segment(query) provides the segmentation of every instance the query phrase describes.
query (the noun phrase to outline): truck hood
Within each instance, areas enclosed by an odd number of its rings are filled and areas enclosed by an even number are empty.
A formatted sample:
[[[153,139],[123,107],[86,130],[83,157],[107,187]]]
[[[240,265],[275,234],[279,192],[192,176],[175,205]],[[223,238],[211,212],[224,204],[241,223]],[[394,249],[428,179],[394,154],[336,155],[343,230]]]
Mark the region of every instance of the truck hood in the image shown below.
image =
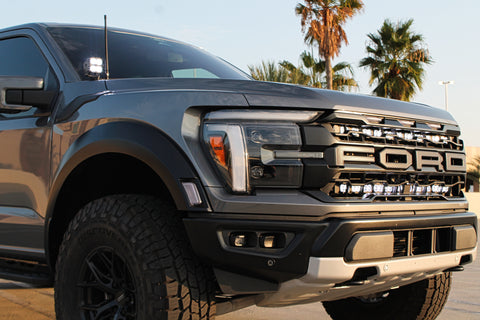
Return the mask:
[[[456,125],[456,121],[447,111],[426,105],[358,94],[354,94],[288,84],[245,80],[203,79],[177,79],[149,78],[147,79],[123,79],[106,81],[106,85],[109,90],[114,92],[119,91],[123,92],[134,91],[190,91],[229,92],[243,95],[251,107],[291,108],[337,110],[411,118],[447,123]]]

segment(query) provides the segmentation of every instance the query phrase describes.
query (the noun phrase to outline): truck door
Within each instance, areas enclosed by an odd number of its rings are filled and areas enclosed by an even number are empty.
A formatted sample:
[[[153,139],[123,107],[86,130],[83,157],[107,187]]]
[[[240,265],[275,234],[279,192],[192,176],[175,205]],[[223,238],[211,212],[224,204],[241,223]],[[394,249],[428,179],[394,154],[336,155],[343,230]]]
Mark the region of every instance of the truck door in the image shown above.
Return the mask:
[[[0,257],[4,256],[16,258],[40,258],[44,256],[44,246],[43,233],[44,223],[43,218],[47,205],[50,164],[51,132],[49,107],[41,107],[7,108],[8,102],[0,101]],[[0,38],[0,88],[7,92],[5,88],[13,78],[37,77],[43,80],[43,91],[57,92],[58,88],[58,81],[45,57],[33,39],[27,36]],[[16,89],[17,95],[23,95],[23,91]]]

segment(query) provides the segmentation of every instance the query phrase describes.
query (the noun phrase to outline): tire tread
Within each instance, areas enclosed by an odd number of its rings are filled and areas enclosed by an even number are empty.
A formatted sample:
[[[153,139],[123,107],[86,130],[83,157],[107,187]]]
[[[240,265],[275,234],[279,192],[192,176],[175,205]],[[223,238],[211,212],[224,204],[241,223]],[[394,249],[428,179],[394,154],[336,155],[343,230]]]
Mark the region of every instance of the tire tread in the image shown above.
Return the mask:
[[[114,195],[92,201],[79,211],[70,224],[66,232],[58,256],[57,265],[61,271],[66,258],[71,240],[81,228],[85,228],[88,224],[102,221],[117,228],[121,234],[127,236],[129,242],[142,262],[141,268],[149,282],[150,292],[148,296],[150,302],[148,319],[157,319],[160,314],[168,314],[168,319],[184,319],[193,320],[214,319],[216,311],[214,297],[215,288],[213,273],[211,269],[203,265],[194,255],[183,227],[180,214],[170,204],[153,197],[140,195]],[[61,297],[56,284],[55,297],[57,314],[64,314]],[[60,281],[58,271],[56,277],[56,283]]]

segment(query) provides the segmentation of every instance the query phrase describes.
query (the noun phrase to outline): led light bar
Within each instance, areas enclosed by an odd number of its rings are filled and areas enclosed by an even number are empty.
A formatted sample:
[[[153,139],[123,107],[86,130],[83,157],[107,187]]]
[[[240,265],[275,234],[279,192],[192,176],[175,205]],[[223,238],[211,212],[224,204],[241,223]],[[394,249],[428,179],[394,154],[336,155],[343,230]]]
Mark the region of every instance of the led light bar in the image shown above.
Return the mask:
[[[447,144],[450,142],[450,138],[446,136],[442,135],[438,135],[417,131],[413,131],[402,129],[380,128],[368,128],[370,127],[361,128],[356,126],[348,125],[334,125],[333,128],[336,133],[342,135],[350,135],[354,137],[359,137],[362,135],[372,138],[384,139],[391,140],[395,139],[396,137],[404,140],[411,141],[424,142],[422,141],[427,140],[436,144]]]
[[[361,185],[357,184],[353,185],[347,182],[337,183],[335,190],[337,194],[348,196],[354,195],[361,196],[364,198],[374,195],[388,196],[397,195],[402,195],[406,196],[410,195],[425,196],[437,196],[442,195],[444,196],[450,192],[451,187],[439,184],[427,185],[420,185],[416,183],[410,184],[391,185],[384,183],[374,183],[374,182]]]

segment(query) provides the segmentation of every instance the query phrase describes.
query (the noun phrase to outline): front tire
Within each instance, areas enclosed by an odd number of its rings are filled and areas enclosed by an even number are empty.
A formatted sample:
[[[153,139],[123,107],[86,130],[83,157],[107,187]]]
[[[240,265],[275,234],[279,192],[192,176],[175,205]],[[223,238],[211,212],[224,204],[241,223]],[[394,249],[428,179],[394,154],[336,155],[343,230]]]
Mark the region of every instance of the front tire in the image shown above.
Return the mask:
[[[367,319],[375,320],[392,319],[399,320],[403,319],[408,320],[415,319],[432,320],[437,318],[446,302],[451,285],[451,273],[447,272],[440,275],[408,285],[383,293],[366,297],[358,297],[350,298],[334,301],[329,301],[323,302],[324,307],[333,320],[360,319]]]
[[[61,246],[56,266],[55,295],[55,306],[57,319],[146,319],[214,319],[215,311],[214,293],[215,289],[212,271],[197,260],[190,247],[179,215],[172,206],[152,197],[136,195],[108,196],[107,197],[93,201],[81,209],[70,224]]]

